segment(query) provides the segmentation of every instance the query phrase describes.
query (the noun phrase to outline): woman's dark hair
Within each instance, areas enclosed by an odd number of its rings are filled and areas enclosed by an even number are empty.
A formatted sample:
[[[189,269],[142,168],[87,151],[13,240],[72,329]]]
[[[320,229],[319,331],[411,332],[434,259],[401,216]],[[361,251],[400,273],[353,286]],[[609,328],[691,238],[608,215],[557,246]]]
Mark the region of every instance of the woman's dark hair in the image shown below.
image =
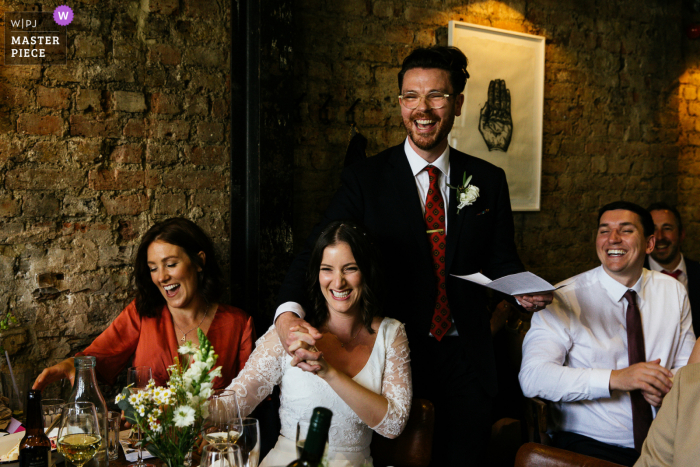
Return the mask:
[[[379,253],[370,236],[364,228],[352,221],[335,221],[328,224],[317,240],[311,253],[307,275],[308,292],[311,299],[311,309],[306,318],[309,323],[316,327],[320,327],[328,320],[329,314],[327,303],[320,286],[319,279],[319,273],[325,247],[336,245],[343,242],[349,245],[356,262],[362,275],[362,291],[359,302],[363,324],[370,334],[374,333],[371,327],[374,316],[380,316],[380,298],[378,294],[382,291]]]
[[[154,241],[159,241],[175,245],[183,249],[194,266],[202,267],[201,271],[197,273],[198,281],[198,292],[208,304],[214,303],[220,298],[223,287],[223,279],[221,270],[215,255],[212,243],[208,236],[193,222],[184,218],[171,218],[153,225],[143,236],[136,255],[134,266],[134,277],[136,289],[136,308],[141,317],[157,317],[166,302],[159,289],[152,281],[149,267],[147,263],[147,250]],[[199,256],[199,252],[204,252],[205,256],[204,264]]]

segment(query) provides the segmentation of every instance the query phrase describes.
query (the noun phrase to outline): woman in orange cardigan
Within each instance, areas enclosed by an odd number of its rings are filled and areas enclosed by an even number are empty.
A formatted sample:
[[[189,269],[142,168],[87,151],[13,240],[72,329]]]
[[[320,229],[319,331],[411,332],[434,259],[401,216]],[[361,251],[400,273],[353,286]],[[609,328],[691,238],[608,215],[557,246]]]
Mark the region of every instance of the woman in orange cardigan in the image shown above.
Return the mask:
[[[197,331],[198,327],[207,335],[219,357],[217,364],[222,366],[222,376],[214,380],[214,389],[225,388],[243,367],[253,349],[255,334],[252,318],[240,309],[218,303],[223,287],[223,277],[210,239],[195,223],[183,218],[172,218],[153,225],[144,236],[137,252],[134,267],[134,278],[136,286],[136,297],[89,347],[76,355],[87,355],[96,357],[97,376],[112,385],[118,374],[127,366],[148,366],[157,385],[164,386],[168,379],[167,368],[173,364],[179,346],[188,340],[198,346]],[[75,370],[72,357],[42,371],[32,388],[41,389],[52,382],[68,377],[73,384]]]

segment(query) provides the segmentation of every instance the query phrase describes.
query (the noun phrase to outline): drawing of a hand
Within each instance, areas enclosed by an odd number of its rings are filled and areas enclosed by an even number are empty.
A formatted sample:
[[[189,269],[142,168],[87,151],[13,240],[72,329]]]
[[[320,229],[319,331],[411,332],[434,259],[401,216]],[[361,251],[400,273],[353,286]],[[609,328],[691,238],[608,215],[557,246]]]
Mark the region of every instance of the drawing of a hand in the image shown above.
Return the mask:
[[[490,152],[497,149],[506,153],[512,139],[513,126],[511,114],[511,101],[510,92],[506,87],[505,81],[500,79],[490,81],[488,92],[488,99],[486,103],[480,111],[479,130]]]

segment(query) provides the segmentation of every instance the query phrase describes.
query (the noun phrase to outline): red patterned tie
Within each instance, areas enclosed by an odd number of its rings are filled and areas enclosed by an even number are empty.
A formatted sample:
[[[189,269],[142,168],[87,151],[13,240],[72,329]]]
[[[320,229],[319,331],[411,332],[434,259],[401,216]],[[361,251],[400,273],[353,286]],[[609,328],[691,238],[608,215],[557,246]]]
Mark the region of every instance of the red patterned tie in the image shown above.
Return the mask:
[[[452,325],[446,291],[445,253],[446,247],[445,216],[445,205],[439,185],[440,170],[432,165],[426,168],[429,174],[430,183],[426,201],[425,218],[427,230],[431,245],[431,251],[434,264],[434,272],[437,279],[438,290],[433,318],[431,324],[430,333],[439,341],[443,338]]]
[[[670,276],[677,280],[682,273],[683,272],[679,269],[676,270],[672,272],[669,272],[665,270],[660,271],[662,272],[662,273]]]
[[[636,292],[632,290],[628,290],[624,295],[628,303],[626,315],[626,325],[628,344],[628,358],[630,366],[636,363],[646,362],[644,337],[640,313],[636,301]],[[640,452],[644,441],[648,433],[652,420],[652,411],[651,406],[644,398],[640,390],[630,391],[632,409],[633,427],[633,433],[635,449]]]

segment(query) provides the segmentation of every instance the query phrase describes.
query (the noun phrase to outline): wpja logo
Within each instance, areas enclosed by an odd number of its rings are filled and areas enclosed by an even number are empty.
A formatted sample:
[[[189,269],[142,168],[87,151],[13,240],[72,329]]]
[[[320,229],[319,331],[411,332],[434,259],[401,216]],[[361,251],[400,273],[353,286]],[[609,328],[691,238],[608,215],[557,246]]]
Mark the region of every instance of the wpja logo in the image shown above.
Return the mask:
[[[53,13],[49,12],[5,12],[5,65],[65,65],[67,57],[67,25],[73,21],[73,11],[67,6],[63,5],[56,8]]]

